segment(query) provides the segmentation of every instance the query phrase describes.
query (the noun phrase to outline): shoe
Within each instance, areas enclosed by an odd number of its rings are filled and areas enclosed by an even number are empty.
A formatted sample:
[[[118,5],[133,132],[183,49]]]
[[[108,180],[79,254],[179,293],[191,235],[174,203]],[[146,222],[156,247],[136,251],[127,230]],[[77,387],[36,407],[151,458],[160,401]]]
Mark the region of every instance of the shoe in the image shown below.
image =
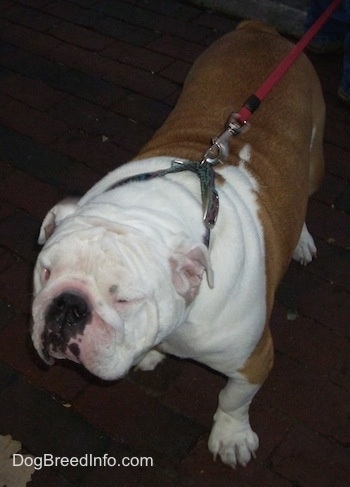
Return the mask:
[[[348,107],[350,107],[350,95],[346,94],[340,87],[338,90],[338,98],[340,102],[344,105]]]
[[[322,55],[323,54],[327,54],[332,53],[341,52],[343,48],[343,41],[339,39],[340,40],[336,40],[329,42],[324,42],[315,40],[310,42],[307,47],[307,50],[313,53]]]

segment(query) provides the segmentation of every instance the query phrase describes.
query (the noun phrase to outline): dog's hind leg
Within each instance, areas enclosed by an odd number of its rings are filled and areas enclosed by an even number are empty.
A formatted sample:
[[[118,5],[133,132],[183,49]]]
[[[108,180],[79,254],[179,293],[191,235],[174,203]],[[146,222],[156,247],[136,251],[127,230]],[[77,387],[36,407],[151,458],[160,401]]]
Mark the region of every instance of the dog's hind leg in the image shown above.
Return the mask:
[[[310,143],[309,152],[310,157],[309,170],[309,195],[313,194],[314,192],[318,190],[322,182],[324,174],[324,165],[323,142],[325,123],[325,105],[322,93],[321,84],[318,82],[314,84],[311,95],[312,101],[312,108],[313,126]]]
[[[306,266],[310,261],[317,256],[317,250],[313,239],[307,228],[306,223],[304,223],[299,239],[297,246],[294,251],[293,255],[293,259],[300,263],[300,264]]]
[[[324,167],[323,144],[323,123],[319,122],[318,124],[314,126],[311,139],[310,148],[310,155],[309,178],[309,195],[311,195],[318,190],[321,185],[324,175]]]
[[[311,195],[318,190],[323,179],[324,173],[323,139],[325,110],[321,92],[320,93],[321,88],[317,85],[313,98],[314,124],[311,137],[310,146],[309,184],[309,195]],[[293,259],[299,262],[303,265],[307,265],[317,254],[317,250],[313,239],[307,228],[306,224],[304,222],[298,243],[293,254]]]

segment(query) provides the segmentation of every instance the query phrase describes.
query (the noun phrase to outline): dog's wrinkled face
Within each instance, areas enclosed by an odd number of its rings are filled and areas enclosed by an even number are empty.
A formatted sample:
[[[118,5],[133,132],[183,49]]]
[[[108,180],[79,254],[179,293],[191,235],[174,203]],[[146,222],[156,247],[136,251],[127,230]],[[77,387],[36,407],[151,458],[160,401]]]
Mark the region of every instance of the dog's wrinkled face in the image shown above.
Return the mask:
[[[41,357],[48,363],[53,363],[53,359],[66,358],[81,363],[92,373],[103,379],[114,379],[123,376],[132,366],[139,362],[145,353],[164,339],[183,319],[186,308],[197,292],[204,269],[205,251],[201,246],[169,255],[169,250],[157,242],[145,237],[140,231],[121,225],[111,229],[82,218],[69,218],[58,227],[39,255],[34,274],[34,291],[32,340]]]
[[[172,294],[169,279],[169,270],[164,265],[166,261],[159,256],[153,255],[151,247],[134,233],[125,232],[116,233],[106,230],[102,227],[87,227],[87,228],[66,233],[47,245],[40,254],[35,271],[35,297],[33,305],[33,341],[40,354],[46,361],[51,362],[53,358],[67,358],[80,362],[97,376],[108,379],[120,377],[138,360],[142,354],[159,341],[161,334],[159,316],[164,314],[161,303],[167,302],[167,306],[172,306],[165,293]],[[168,314],[172,315],[173,311],[169,310]]]

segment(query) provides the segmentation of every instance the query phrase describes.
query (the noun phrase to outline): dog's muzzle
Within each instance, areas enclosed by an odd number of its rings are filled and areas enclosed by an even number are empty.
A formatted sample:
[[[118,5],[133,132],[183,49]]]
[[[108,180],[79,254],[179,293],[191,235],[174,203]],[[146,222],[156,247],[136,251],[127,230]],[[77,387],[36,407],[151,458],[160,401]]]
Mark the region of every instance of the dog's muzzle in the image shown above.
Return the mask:
[[[66,353],[69,342],[71,339],[83,334],[85,326],[90,322],[92,315],[88,301],[84,296],[72,291],[68,291],[62,293],[53,299],[53,300],[46,310],[45,315],[45,327],[42,336],[43,352],[45,359],[50,360],[50,356],[56,356]],[[79,348],[70,347],[70,351],[79,359]]]

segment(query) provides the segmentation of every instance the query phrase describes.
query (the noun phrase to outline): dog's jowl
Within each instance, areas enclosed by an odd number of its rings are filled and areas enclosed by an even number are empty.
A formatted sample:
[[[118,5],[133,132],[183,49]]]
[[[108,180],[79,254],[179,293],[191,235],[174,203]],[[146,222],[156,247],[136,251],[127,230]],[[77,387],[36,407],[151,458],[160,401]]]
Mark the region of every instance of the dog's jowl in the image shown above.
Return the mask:
[[[53,208],[44,219],[39,240],[44,245],[35,267],[32,338],[38,353],[48,364],[57,359],[69,359],[80,363],[99,378],[110,380],[121,378],[135,365],[145,370],[153,369],[167,353],[196,360],[226,375],[228,384],[220,393],[209,442],[210,451],[231,466],[247,464],[258,447],[258,437],[251,429],[248,412],[251,401],[268,375],[273,363],[273,344],[268,325],[276,289],[292,257],[306,265],[317,250],[304,222],[308,197],[319,186],[323,171],[322,141],[324,118],[324,104],[318,79],[309,61],[302,55],[264,101],[254,116],[247,131],[230,139],[227,159],[215,167],[215,190],[219,200],[216,224],[209,234],[203,222],[203,195],[196,168],[211,140],[222,132],[229,117],[261,84],[292,46],[271,28],[258,22],[246,22],[211,46],[192,67],[177,105],[164,124],[134,160],[110,173],[79,200],[65,200]],[[172,170],[175,160],[185,166],[182,171]]]

